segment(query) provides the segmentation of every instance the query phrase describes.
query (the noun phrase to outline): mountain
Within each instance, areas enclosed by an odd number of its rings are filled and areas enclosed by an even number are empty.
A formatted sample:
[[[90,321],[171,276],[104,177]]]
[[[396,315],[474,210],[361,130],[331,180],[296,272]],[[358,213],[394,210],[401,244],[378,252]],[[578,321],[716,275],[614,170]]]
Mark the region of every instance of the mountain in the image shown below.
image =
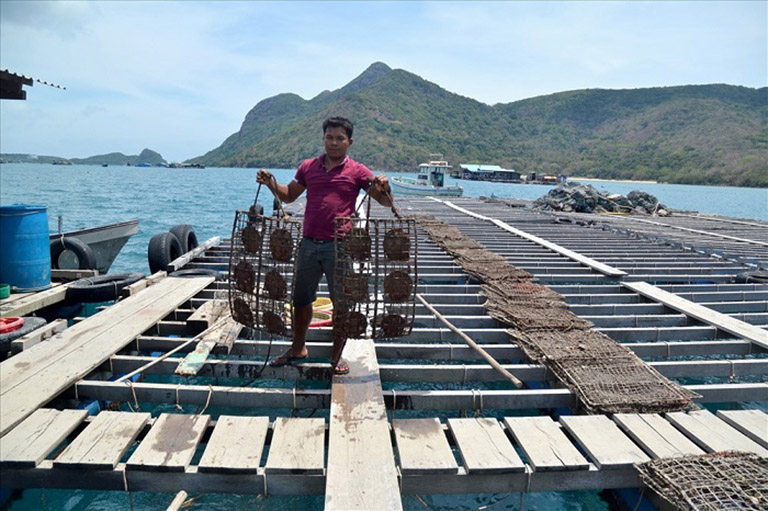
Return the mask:
[[[728,85],[701,85],[619,90],[594,89],[570,91],[492,106],[450,92],[407,71],[389,68],[386,64],[376,63],[339,90],[326,91],[307,101],[294,94],[281,94],[261,101],[247,113],[239,131],[228,137],[220,146],[189,162],[218,166],[295,168],[302,160],[323,152],[321,122],[332,114],[348,117],[355,123],[354,143],[349,154],[374,170],[411,171],[432,152],[441,152],[450,163],[494,163],[526,173],[532,171],[617,179],[649,179],[677,183],[747,186],[768,186],[768,88],[755,89]]]
[[[74,158],[69,160],[74,164],[81,164],[98,165],[102,164],[117,165],[132,165],[145,164],[154,165],[167,163],[162,156],[157,152],[144,148],[139,155],[126,155],[119,152],[115,152],[101,155],[97,155],[82,159]]]
[[[57,156],[42,156],[26,154],[10,153],[6,153],[0,154],[0,159],[10,162],[33,163],[62,163],[62,162],[74,164],[97,165],[107,164],[120,166],[125,165],[133,165],[144,164],[155,165],[167,163],[159,153],[148,149],[143,149],[139,155],[126,155],[120,152],[116,152],[84,158],[65,158]]]

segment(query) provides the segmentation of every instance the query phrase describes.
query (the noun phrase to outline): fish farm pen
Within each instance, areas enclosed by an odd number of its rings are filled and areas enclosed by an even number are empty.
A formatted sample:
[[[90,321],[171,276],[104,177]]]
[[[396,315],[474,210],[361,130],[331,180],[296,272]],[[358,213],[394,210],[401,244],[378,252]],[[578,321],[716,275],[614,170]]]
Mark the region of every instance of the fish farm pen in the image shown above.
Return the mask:
[[[324,496],[325,509],[402,509],[402,495],[504,493],[643,488],[656,506],[689,509],[768,509],[768,286],[768,222],[679,213],[668,217],[535,212],[526,201],[467,198],[398,197],[397,206],[413,227],[413,259],[392,267],[399,277],[384,283],[382,294],[407,296],[410,304],[399,312],[409,325],[373,319],[381,334],[348,339],[344,353],[350,374],[334,377],[330,365],[332,326],[319,326],[308,331],[308,361],[274,368],[265,361],[287,350],[291,340],[242,325],[242,314],[229,312],[230,276],[235,274],[230,240],[215,238],[174,262],[174,268],[217,270],[179,278],[159,273],[130,286],[119,301],[41,341],[28,342],[0,364],[0,478],[3,487],[85,489],[126,492],[205,493]],[[55,289],[12,301],[0,308],[3,316],[26,314],[53,305]],[[375,204],[369,218],[388,220],[393,213]],[[296,218],[304,204],[293,204]],[[319,296],[329,296],[324,282]]]

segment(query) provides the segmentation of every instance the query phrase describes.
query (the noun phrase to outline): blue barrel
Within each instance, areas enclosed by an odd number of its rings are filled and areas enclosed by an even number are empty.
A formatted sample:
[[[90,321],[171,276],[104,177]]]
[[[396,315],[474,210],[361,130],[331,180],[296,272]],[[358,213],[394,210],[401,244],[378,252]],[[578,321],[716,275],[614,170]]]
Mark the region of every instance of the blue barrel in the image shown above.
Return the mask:
[[[46,206],[13,205],[11,206],[0,206],[0,282],[9,284],[14,292],[31,292],[49,288],[51,284],[51,265],[47,210]]]

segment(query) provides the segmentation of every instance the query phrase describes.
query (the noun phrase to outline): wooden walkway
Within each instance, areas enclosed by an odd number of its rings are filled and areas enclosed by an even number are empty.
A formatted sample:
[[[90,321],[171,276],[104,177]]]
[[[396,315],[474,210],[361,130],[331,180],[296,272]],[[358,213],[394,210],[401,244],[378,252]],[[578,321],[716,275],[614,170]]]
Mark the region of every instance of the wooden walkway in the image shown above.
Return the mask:
[[[165,279],[0,364],[0,477],[6,486],[24,488],[78,488],[103,490],[284,495],[324,495],[326,509],[399,509],[404,494],[533,492],[635,487],[641,485],[632,464],[663,457],[737,449],[768,457],[768,355],[762,340],[768,326],[768,284],[736,282],[733,277],[765,259],[761,223],[680,219],[678,228],[624,218],[597,226],[594,216],[550,215],[469,199],[436,200],[416,198],[399,202],[404,211],[431,214],[461,230],[562,295],[571,311],[629,348],[667,378],[688,380],[684,386],[703,396],[697,404],[718,403],[717,413],[701,410],[660,415],[618,414],[612,417],[576,415],[577,400],[543,365],[530,363],[501,324],[486,314],[479,283],[460,270],[450,257],[420,235],[417,293],[527,385],[517,390],[421,304],[417,304],[413,333],[404,338],[384,341],[350,340],[344,354],[353,368],[348,376],[332,378],[327,360],[331,348],[329,327],[310,329],[308,346],[312,359],[296,366],[264,368],[264,356],[285,350],[289,342],[249,335],[230,324],[216,323],[216,300],[229,284],[208,278]],[[185,266],[226,270],[229,257],[227,241],[212,245]],[[102,411],[92,418],[69,404],[93,399],[119,404],[119,411]],[[153,378],[128,384],[109,379],[138,370]],[[150,414],[149,402],[180,406],[176,413]],[[718,222],[738,231],[710,237]],[[541,415],[521,415],[519,410],[549,410]],[[332,381],[330,387],[305,382]],[[163,360],[156,354],[177,351]],[[390,215],[377,206],[374,215]]]
[[[87,420],[85,411],[39,409],[10,432],[0,445],[0,467],[4,484],[13,487],[41,486],[47,487],[172,492],[182,488],[189,493],[325,494],[326,509],[400,509],[400,485],[403,494],[553,491],[631,487],[640,485],[633,464],[659,458],[736,449],[768,457],[768,414],[754,410],[721,412],[722,418],[704,410],[666,414],[618,414],[614,417],[565,415],[556,420],[546,416],[510,416],[500,420],[488,417],[440,419],[436,418],[394,419],[392,441],[385,415],[376,420],[359,416],[344,424],[341,417],[332,417],[329,425],[323,418],[278,418],[270,422],[267,417],[221,416],[214,422],[209,415],[163,414],[153,420],[148,413],[104,412]],[[47,459],[68,436],[68,446],[53,459]],[[126,453],[138,437],[138,446],[130,454]],[[345,385],[355,385],[354,373]],[[203,454],[193,463],[195,451]],[[366,415],[368,411],[345,410]],[[324,442],[327,427],[330,439]]]

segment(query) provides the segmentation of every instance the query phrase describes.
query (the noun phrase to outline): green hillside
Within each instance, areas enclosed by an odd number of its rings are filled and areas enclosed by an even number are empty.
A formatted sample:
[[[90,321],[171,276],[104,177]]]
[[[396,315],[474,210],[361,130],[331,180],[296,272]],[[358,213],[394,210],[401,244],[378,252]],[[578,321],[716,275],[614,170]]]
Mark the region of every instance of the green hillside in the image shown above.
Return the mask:
[[[337,91],[326,91],[307,101],[294,94],[282,94],[263,100],[248,113],[239,131],[226,139],[220,147],[189,161],[212,166],[263,167],[295,167],[304,159],[322,153],[321,121],[334,114],[351,118],[356,127],[351,155],[375,170],[411,171],[431,153],[440,152],[452,163],[493,163],[524,172],[562,172],[574,175],[616,179],[653,179],[675,183],[768,186],[768,88],[756,89],[726,85],[685,86],[626,90],[588,90],[572,91],[491,106],[447,91],[405,70],[393,70],[381,63],[375,63],[356,79]]]

